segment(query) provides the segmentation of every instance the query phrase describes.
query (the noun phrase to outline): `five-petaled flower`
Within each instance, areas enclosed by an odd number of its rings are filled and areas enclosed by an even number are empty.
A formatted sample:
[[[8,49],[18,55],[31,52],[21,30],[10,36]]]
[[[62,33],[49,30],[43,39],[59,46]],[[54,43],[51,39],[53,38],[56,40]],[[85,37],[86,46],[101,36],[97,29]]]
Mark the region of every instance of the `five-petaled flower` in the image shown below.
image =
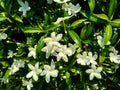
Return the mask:
[[[27,1],[26,0],[24,4],[21,0],[17,0],[19,4],[21,7],[20,6],[19,11],[23,12],[23,16],[26,17],[27,11],[29,11],[31,9]]]
[[[23,81],[23,86],[26,86],[27,88],[27,90],[31,90],[31,89],[33,86],[31,78],[29,81]]]
[[[58,70],[55,69],[55,63],[52,59],[51,64],[51,66],[47,65],[44,65],[44,69],[41,73],[40,75],[42,76],[45,75],[45,79],[48,84],[50,81],[50,76],[53,77],[57,77],[58,75]]]
[[[40,69],[39,68],[39,62],[37,62],[34,67],[32,64],[28,64],[29,69],[31,70],[26,76],[26,78],[31,78],[32,76],[35,81],[39,80],[38,79],[38,75],[43,71]]]
[[[37,45],[35,45],[33,49],[33,47],[29,47],[28,50],[29,50],[28,57],[32,57],[32,55],[35,60],[36,56],[36,49]]]
[[[90,74],[89,77],[90,80],[93,80],[94,76],[95,77],[99,79],[101,79],[101,75],[100,72],[102,71],[102,67],[96,67],[94,64],[93,66],[92,64],[91,69],[87,69],[86,72],[86,73]]]
[[[58,42],[62,39],[62,34],[58,34],[56,37],[55,32],[52,32],[51,35],[51,37],[48,37],[44,39],[44,41],[46,44],[46,46],[41,49],[43,50],[41,51],[46,52],[46,58],[49,58],[50,55],[56,55],[56,49],[60,47],[62,45]]]

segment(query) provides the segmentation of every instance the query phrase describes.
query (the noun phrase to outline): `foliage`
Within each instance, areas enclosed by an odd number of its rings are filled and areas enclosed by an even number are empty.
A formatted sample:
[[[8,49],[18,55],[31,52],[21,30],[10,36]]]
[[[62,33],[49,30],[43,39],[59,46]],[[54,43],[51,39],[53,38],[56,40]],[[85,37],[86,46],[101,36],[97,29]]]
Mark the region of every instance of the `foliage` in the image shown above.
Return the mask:
[[[120,7],[119,9],[120,1],[118,0],[25,0],[0,0],[0,89],[3,90],[62,90],[60,89],[69,90],[116,90],[120,89],[120,47],[119,49],[120,41]]]

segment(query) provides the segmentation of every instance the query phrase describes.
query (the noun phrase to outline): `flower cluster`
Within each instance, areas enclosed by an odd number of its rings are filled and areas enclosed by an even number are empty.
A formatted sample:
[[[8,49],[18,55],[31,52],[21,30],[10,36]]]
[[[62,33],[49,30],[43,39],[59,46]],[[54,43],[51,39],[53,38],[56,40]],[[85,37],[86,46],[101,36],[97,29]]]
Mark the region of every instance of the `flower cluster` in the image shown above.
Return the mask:
[[[68,90],[110,90],[119,89],[120,87],[119,83],[120,79],[119,71],[120,67],[120,50],[119,46],[120,42],[119,35],[120,34],[119,30],[120,24],[119,13],[118,11],[116,15],[116,7],[119,11],[119,6],[120,4],[118,0],[80,0],[82,1],[76,0],[32,0],[32,3],[28,0],[16,0],[14,3],[13,0],[0,0],[0,90],[33,90],[31,89],[38,90],[59,90],[63,89]],[[105,6],[101,5],[105,3]],[[117,17],[119,19],[113,19]]]

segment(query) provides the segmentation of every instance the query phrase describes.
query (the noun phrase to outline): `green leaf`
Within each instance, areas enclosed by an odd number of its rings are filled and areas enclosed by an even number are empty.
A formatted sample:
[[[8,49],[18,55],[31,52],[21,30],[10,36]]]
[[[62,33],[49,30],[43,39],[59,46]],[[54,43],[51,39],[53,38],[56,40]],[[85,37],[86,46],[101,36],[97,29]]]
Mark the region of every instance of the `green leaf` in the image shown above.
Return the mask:
[[[111,44],[114,44],[118,38],[118,33],[116,32],[114,32],[113,37],[111,39]]]
[[[81,30],[80,37],[81,39],[85,39],[87,37],[85,36],[86,30],[86,24]]]
[[[79,19],[75,21],[71,24],[71,27],[76,27],[83,23],[85,20],[86,19]]]
[[[45,36],[43,36],[39,39],[38,44],[36,50],[37,53],[40,53],[42,48],[43,48],[44,44],[45,44],[43,40],[44,40]]]
[[[103,14],[94,14],[95,16],[101,19],[109,21],[108,17],[106,16],[108,15],[106,15],[102,13]]]
[[[115,27],[120,27],[120,19],[114,19],[116,20],[112,20],[110,24]]]
[[[104,37],[104,45],[106,45],[111,38],[112,34],[112,26],[108,24],[105,29],[104,35],[103,39]]]
[[[39,28],[35,26],[35,27],[28,26],[26,27],[25,27],[22,29],[24,33],[39,33],[43,32],[43,31],[39,29]]]
[[[77,33],[71,30],[68,30],[68,34],[69,34],[73,41],[81,47],[81,40]]]
[[[105,59],[105,56],[104,55],[100,55],[99,58],[99,62],[101,65],[104,61]]]
[[[16,14],[12,15],[13,18],[14,19],[19,22],[23,23],[22,19]]]
[[[7,19],[6,17],[0,14],[0,21],[3,21]]]
[[[91,14],[92,13],[95,7],[95,0],[88,0],[89,7],[90,9]]]
[[[68,90],[71,90],[71,82],[70,73],[68,72],[65,73],[66,77],[66,82],[68,86]]]
[[[88,24],[86,29],[87,29],[85,34],[87,38],[92,32],[94,27],[94,24],[90,23],[91,24]]]
[[[51,25],[48,25],[45,30],[46,31],[53,31],[60,26],[58,25],[53,25],[55,24]]]
[[[108,13],[108,16],[110,20],[112,19],[115,11],[117,7],[117,0],[110,0]]]
[[[10,73],[10,69],[8,69],[5,73],[3,77],[6,83],[7,81],[8,83]]]

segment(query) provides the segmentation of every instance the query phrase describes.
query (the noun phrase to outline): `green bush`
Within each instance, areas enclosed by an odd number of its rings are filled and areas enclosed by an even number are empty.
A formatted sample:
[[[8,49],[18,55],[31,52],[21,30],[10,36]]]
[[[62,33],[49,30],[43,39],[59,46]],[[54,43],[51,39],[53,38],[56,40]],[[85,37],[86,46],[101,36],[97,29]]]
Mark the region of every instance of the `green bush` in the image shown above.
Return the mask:
[[[0,0],[0,90],[63,90],[119,90],[120,88],[120,50],[119,46],[120,42],[120,7],[119,9],[120,1],[118,0],[25,0]]]

